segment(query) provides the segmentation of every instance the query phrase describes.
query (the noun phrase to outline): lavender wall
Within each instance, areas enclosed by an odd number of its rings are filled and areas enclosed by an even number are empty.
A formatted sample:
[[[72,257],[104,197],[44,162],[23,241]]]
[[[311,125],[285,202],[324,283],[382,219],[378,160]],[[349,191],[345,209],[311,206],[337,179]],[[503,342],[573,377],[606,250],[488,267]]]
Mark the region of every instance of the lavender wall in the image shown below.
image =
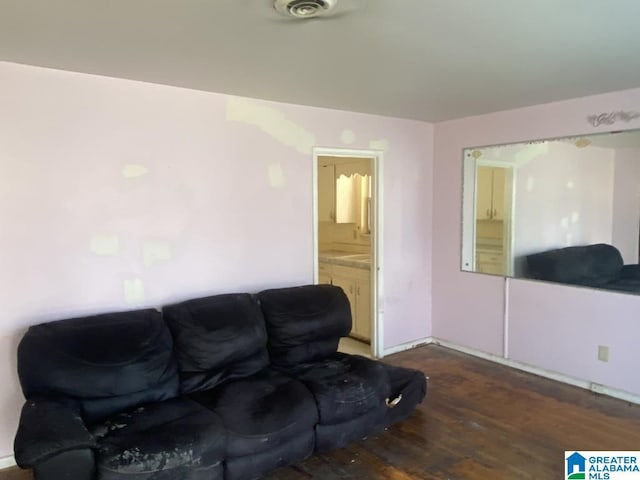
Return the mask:
[[[390,347],[430,335],[432,168],[433,126],[419,122],[266,102],[130,81],[50,70],[0,62],[0,219],[2,223],[0,281],[2,316],[0,323],[0,418],[0,458],[10,454],[22,398],[15,372],[15,346],[27,325],[68,316],[161,304],[200,295],[232,291],[256,291],[263,288],[312,282],[313,262],[312,185],[312,146],[384,149],[384,295],[380,306],[385,316],[384,346]]]
[[[66,316],[160,304],[196,295],[309,282],[312,276],[311,147],[384,148],[384,281],[385,347],[389,347],[430,335],[501,356],[503,349],[504,278],[460,271],[462,148],[600,131],[586,123],[586,115],[617,110],[640,110],[640,89],[591,97],[442,123],[433,126],[419,122],[258,101],[156,85],[0,63],[0,216],[2,220],[0,282],[4,318],[0,322],[0,381],[0,457],[9,455],[22,398],[15,373],[15,348],[26,325]],[[640,297],[516,280],[511,280],[508,343],[511,358],[639,394],[640,389],[627,368],[640,360],[630,341],[640,333],[640,323],[633,321]],[[610,363],[596,363],[595,344],[607,344],[611,350]],[[639,119],[615,128],[640,128]],[[575,342],[563,341],[570,330]]]
[[[571,376],[640,395],[640,377],[637,372],[637,366],[640,359],[637,343],[639,329],[638,314],[640,310],[640,296],[609,292],[569,286],[559,286],[548,283],[519,280],[510,280],[509,349],[513,359],[548,370],[563,373]],[[610,350],[609,361],[605,363],[597,360],[598,345],[608,346]]]
[[[592,127],[586,120],[590,114],[624,110],[640,111],[640,89],[619,92],[583,98],[440,123],[435,125],[433,237],[433,307],[433,335],[455,343],[497,355],[503,355],[503,342],[508,331],[507,344],[510,358],[564,374],[640,394],[640,386],[624,365],[637,365],[640,361],[640,354],[628,339],[640,337],[640,322],[634,321],[640,308],[640,297],[557,285],[548,285],[522,280],[510,280],[508,330],[504,329],[504,278],[460,271],[462,149],[469,146],[498,144],[553,137],[640,127],[640,119],[609,126]],[[610,346],[611,361],[605,364],[597,361],[597,344]],[[564,336],[571,330],[570,340]]]
[[[524,276],[526,269],[526,255],[556,248],[595,243],[612,243],[614,150],[592,147],[578,150],[573,144],[562,142],[552,142],[545,153],[516,168],[516,180],[514,206],[515,223],[513,237],[514,277]]]
[[[619,249],[625,263],[638,263],[639,257],[640,215],[640,148],[620,148],[615,151],[615,163],[613,209],[612,243]]]

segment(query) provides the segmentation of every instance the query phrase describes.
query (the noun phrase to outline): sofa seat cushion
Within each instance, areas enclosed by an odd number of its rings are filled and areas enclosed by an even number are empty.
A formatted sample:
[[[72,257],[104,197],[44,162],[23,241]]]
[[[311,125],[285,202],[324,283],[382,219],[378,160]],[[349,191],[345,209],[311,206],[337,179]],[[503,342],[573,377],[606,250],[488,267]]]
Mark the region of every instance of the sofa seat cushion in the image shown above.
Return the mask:
[[[361,415],[345,418],[339,423],[326,424],[321,422],[316,428],[316,451],[321,452],[341,448],[353,441],[359,440],[383,429],[408,417],[415,409],[416,405],[422,401],[426,393],[426,379],[423,373],[419,371],[377,362],[385,372],[390,388],[390,395],[382,402],[372,405],[371,409]]]
[[[259,479],[267,472],[273,469],[301,462],[313,454],[316,442],[316,436],[314,430],[309,430],[301,433],[270,450],[252,454],[246,456],[229,458],[225,462],[225,480],[238,480]]]
[[[311,432],[318,420],[317,408],[312,395],[303,384],[283,374],[268,368],[249,377],[220,385],[210,391],[194,394],[194,398],[217,413],[221,418],[227,431],[227,457],[233,457],[251,455],[275,448],[287,441],[307,432]]]
[[[327,425],[322,423],[316,427],[316,442],[315,451],[320,453],[345,447],[350,443],[356,441],[366,438],[369,435],[382,431],[386,427],[387,417],[387,406],[381,405],[364,414],[344,421],[339,423]]]
[[[386,372],[381,363],[360,356],[337,353],[324,360],[300,366],[293,375],[304,384],[313,394],[318,407],[320,424],[335,424],[350,420],[385,405],[390,393],[390,385]]]
[[[216,414],[187,398],[177,398],[167,401],[149,404],[113,417],[105,422],[93,426],[92,430],[98,441],[96,461],[98,476],[101,480],[108,480],[125,478],[133,480],[152,479],[193,480],[222,478],[225,443],[225,431],[220,419]]]

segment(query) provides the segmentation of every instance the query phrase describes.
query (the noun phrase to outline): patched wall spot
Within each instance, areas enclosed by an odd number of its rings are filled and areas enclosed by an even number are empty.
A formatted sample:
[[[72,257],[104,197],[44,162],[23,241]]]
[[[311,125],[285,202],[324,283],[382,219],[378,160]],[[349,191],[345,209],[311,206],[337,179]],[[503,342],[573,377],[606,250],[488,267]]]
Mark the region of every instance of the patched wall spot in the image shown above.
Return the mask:
[[[388,151],[390,147],[390,142],[386,139],[379,139],[377,140],[371,140],[369,143],[369,147],[374,150]]]
[[[578,223],[580,217],[579,212],[575,211],[573,211],[571,217],[571,222],[574,224]]]
[[[145,175],[148,173],[148,169],[142,165],[136,164],[129,164],[124,166],[121,172],[124,178],[137,178]]]
[[[569,233],[566,234],[566,246],[572,246],[573,244],[573,234],[569,232]]]
[[[249,99],[237,97],[229,97],[227,101],[226,118],[228,121],[232,121],[244,123],[255,126],[281,143],[287,146],[294,148],[301,153],[306,154],[310,154],[315,143],[315,138],[313,134],[301,126],[288,119],[285,115],[274,108],[263,105],[257,101]]]
[[[343,130],[341,135],[341,139],[342,143],[349,145],[355,143],[356,139],[355,133],[353,131],[349,130]]]
[[[113,234],[98,234],[91,237],[90,248],[92,253],[102,256],[114,256],[120,254],[120,241],[118,236]]]
[[[526,190],[530,192],[534,190],[535,184],[535,179],[531,176],[530,175],[527,179],[526,186]]]
[[[145,299],[144,288],[144,284],[140,278],[132,278],[128,279],[125,279],[123,283],[124,295],[125,302],[128,304],[138,304],[143,303]]]
[[[170,260],[172,257],[172,251],[171,244],[166,241],[159,241],[155,242],[146,242],[143,246],[143,258],[145,267],[149,267],[157,263]]]
[[[268,170],[269,182],[272,188],[283,188],[286,184],[286,180],[281,165],[278,163],[269,165]]]

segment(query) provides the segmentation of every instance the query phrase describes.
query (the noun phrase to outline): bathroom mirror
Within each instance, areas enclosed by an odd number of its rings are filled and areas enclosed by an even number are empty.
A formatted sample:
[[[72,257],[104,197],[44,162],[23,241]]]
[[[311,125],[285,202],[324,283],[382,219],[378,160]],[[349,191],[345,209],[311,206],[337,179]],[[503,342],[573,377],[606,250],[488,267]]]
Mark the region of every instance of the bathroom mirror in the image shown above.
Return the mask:
[[[370,233],[371,171],[370,160],[365,158],[339,157],[329,157],[319,156],[318,161],[318,211],[319,221],[344,224],[355,224],[361,233],[366,234]]]
[[[606,258],[599,264],[600,251],[594,253],[587,249],[565,248],[601,244],[613,246],[619,252],[623,264],[638,264],[640,244],[640,129],[542,140],[503,145],[465,148],[463,152],[463,221],[461,270],[490,274],[546,280],[602,288],[615,275],[619,260]],[[541,275],[532,264],[543,259],[545,272]],[[530,257],[534,254],[564,249],[545,256]],[[590,278],[574,281],[572,275],[576,273]]]

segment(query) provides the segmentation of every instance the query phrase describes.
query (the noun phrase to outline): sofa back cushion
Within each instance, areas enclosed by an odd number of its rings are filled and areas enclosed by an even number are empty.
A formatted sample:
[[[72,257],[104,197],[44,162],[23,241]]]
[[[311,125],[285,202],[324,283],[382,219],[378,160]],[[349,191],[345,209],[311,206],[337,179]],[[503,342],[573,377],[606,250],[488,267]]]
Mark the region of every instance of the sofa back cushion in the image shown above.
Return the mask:
[[[172,338],[158,311],[147,309],[135,311],[113,313],[56,321],[30,327],[21,341],[18,350],[18,373],[25,397],[40,395],[51,397],[71,397],[77,399],[82,407],[85,421],[91,423],[105,418],[117,412],[149,402],[171,398],[178,394],[179,382],[176,362],[172,354]]]
[[[248,293],[218,295],[196,299],[164,307],[163,314],[174,338],[175,352],[179,367],[182,393],[188,393],[210,389],[227,380],[249,376],[265,368],[269,362],[266,346],[267,338],[264,319],[256,299]]]
[[[292,368],[301,363],[317,361],[334,354],[337,350],[339,339],[349,334],[352,326],[351,310],[348,298],[341,288],[333,285],[308,285],[304,286],[266,290],[259,293],[258,297],[266,321],[269,338],[269,351],[272,363],[279,368]]]
[[[623,260],[619,251],[614,246],[606,244],[594,244],[592,245],[567,247],[548,251],[527,256],[528,276],[537,279],[586,286],[601,286],[616,280],[620,277],[623,266]]]

